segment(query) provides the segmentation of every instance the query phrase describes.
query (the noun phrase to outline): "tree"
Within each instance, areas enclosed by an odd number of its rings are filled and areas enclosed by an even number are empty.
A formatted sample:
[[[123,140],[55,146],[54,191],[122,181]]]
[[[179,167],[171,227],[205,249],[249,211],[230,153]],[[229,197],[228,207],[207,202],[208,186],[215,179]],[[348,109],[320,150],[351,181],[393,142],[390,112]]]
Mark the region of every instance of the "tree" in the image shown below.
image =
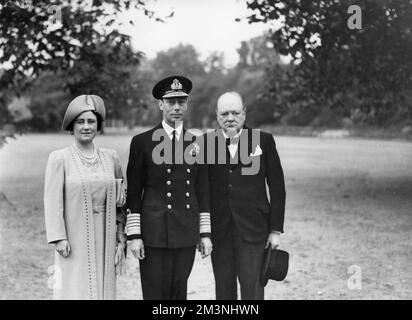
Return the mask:
[[[273,50],[273,43],[268,39],[268,34],[264,33],[263,35],[253,38],[247,41],[241,41],[241,47],[237,50],[239,55],[239,66],[245,68],[260,69],[265,68],[272,67],[280,63],[280,57],[279,53],[275,50]]]
[[[395,118],[412,118],[412,105],[406,99],[406,93],[412,89],[412,63],[410,56],[412,49],[412,19],[412,1],[396,0],[373,0],[345,1],[323,0],[314,2],[299,0],[248,0],[247,5],[252,12],[248,19],[252,23],[259,22],[272,23],[276,20],[281,23],[281,27],[271,33],[269,38],[280,54],[291,56],[295,64],[293,73],[289,73],[290,89],[287,100],[294,108],[293,112],[310,113],[313,121],[324,112],[331,112],[341,117],[351,117],[355,114],[363,114],[362,121],[382,125]],[[348,27],[348,8],[354,4],[361,7],[362,28],[353,30]],[[283,94],[273,85],[268,92],[273,95]]]
[[[142,105],[140,98],[141,94],[138,81],[134,76],[134,71],[140,63],[141,57],[140,53],[135,53],[128,44],[118,48],[108,38],[103,41],[97,43],[95,47],[83,48],[89,51],[79,59],[74,62],[72,67],[62,74],[68,89],[72,97],[82,94],[96,94],[102,97],[106,104],[107,114],[108,118],[128,120],[130,116],[131,109]]]
[[[19,129],[19,124],[15,122],[8,111],[7,104],[11,95],[20,95],[28,91],[29,87],[37,77],[45,71],[58,72],[63,70],[71,75],[75,75],[77,70],[87,65],[89,71],[96,70],[101,70],[106,66],[99,66],[97,61],[92,60],[98,57],[105,56],[107,61],[115,61],[118,57],[122,59],[121,66],[136,66],[142,54],[131,50],[130,37],[118,31],[120,24],[116,22],[116,18],[120,12],[133,8],[143,11],[148,16],[161,21],[148,7],[148,0],[133,1],[129,0],[96,0],[88,1],[66,0],[47,1],[43,0],[23,1],[13,1],[2,0],[0,6],[0,63],[8,66],[0,76],[0,145],[5,141],[6,137],[12,136],[15,129]],[[84,79],[74,78],[69,76],[69,89],[75,93],[81,82],[85,83]],[[112,74],[113,68],[106,75]]]
[[[27,95],[29,102],[26,107],[31,114],[31,116],[19,121],[20,126],[30,131],[41,132],[56,131],[61,130],[63,116],[71,97],[65,88],[64,78],[61,72],[56,73],[48,72],[44,72],[35,79],[28,92]]]
[[[180,74],[190,76],[201,75],[205,75],[205,69],[203,63],[199,59],[199,55],[195,48],[191,45],[180,44],[175,47],[169,49],[165,51],[160,51],[152,62],[154,72],[159,79],[167,76],[173,74]]]
[[[222,74],[220,73],[225,73],[227,70],[224,63],[225,59],[224,52],[218,51],[214,51],[209,54],[205,60],[204,64],[205,68],[205,71],[209,73],[217,73]]]

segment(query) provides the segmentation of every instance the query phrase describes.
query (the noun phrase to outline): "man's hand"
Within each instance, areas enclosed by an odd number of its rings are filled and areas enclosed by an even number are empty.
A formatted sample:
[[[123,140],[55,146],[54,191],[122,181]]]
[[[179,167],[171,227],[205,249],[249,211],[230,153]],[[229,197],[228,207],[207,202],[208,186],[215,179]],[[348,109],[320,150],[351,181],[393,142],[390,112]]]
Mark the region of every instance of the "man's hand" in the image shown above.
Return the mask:
[[[62,256],[64,257],[68,257],[69,256],[71,252],[71,248],[69,243],[68,240],[64,239],[65,240],[61,240],[57,242],[56,241],[55,247],[56,251]]]
[[[141,239],[135,239],[131,240],[131,244],[130,246],[132,254],[133,252],[134,257],[140,260],[144,259],[145,257],[143,240]]]
[[[280,232],[276,231],[273,231],[269,234],[268,239],[265,248],[267,248],[270,246],[272,250],[277,248],[280,244]]]
[[[201,237],[200,240],[198,248],[202,256],[202,258],[205,258],[211,254],[213,246],[211,241],[210,237]]]

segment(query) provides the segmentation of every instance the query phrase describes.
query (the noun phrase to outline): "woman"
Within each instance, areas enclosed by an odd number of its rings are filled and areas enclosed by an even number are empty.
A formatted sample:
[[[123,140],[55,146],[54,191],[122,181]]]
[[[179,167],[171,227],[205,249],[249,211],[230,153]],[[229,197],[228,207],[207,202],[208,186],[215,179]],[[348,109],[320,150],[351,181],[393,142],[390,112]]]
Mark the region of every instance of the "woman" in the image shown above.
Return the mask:
[[[105,107],[102,99],[95,95],[80,95],[68,105],[63,121],[63,129],[71,132],[75,141],[71,146],[52,152],[49,157],[46,170],[44,200],[46,229],[48,243],[55,243],[54,299],[115,299],[116,283],[116,273],[115,264],[120,265],[123,253],[120,247],[125,248],[126,241],[124,231],[125,217],[122,207],[125,201],[121,188],[116,188],[123,176],[118,154],[115,150],[95,147],[93,141],[105,118]]]

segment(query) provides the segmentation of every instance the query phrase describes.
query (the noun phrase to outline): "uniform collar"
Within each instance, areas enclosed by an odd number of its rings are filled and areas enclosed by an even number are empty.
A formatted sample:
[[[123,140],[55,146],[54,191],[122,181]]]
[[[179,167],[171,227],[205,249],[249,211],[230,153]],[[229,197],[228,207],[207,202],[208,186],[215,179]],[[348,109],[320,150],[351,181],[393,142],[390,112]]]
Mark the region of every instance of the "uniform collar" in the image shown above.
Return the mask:
[[[176,132],[176,139],[179,140],[180,138],[181,133],[183,128],[183,124],[181,123],[175,128],[172,127],[163,120],[162,121],[162,126],[170,138],[172,139],[172,133],[174,129]]]

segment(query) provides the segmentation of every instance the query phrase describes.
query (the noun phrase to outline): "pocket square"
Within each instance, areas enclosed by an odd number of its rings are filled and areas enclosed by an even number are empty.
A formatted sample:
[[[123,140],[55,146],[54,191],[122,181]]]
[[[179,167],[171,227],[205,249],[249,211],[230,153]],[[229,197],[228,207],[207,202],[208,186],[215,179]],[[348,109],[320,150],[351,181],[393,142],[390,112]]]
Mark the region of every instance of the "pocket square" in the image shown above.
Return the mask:
[[[262,155],[262,151],[259,145],[257,145],[255,150],[254,152],[250,154],[250,157],[258,156]]]

